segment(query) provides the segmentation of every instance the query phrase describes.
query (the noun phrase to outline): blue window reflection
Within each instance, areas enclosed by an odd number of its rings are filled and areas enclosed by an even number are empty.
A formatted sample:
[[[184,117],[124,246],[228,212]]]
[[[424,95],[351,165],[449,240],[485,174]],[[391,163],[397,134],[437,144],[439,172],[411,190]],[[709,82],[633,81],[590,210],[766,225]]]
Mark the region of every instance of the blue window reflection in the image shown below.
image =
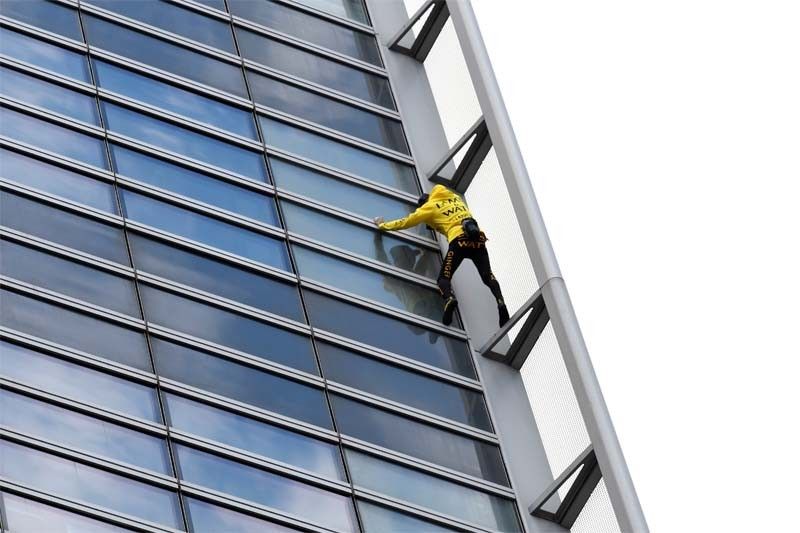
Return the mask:
[[[223,103],[217,100],[171,85],[100,60],[92,60],[99,87],[134,99],[216,127],[252,139],[258,139],[252,113]]]
[[[387,78],[324,57],[236,26],[235,30],[242,56],[248,59],[289,74],[388,108],[395,108]]]
[[[357,530],[353,507],[350,499],[306,484],[181,445],[175,445],[175,449],[183,479],[219,491],[255,502],[327,527],[336,531],[353,532]]]
[[[89,44],[152,66],[230,93],[245,98],[247,93],[240,65],[228,63],[177,45],[170,42],[137,32],[128,28],[94,16],[84,14],[82,19]]]
[[[11,531],[22,533],[38,533],[46,531],[54,524],[59,524],[63,532],[100,533],[125,533],[129,530],[116,527],[87,517],[16,496],[9,493],[2,493],[6,517]]]
[[[98,125],[99,121],[96,103],[94,96],[72,90],[43,80],[6,67],[0,66],[0,92],[4,95],[81,121]]]
[[[102,107],[108,130],[137,139],[157,147],[231,171],[243,177],[260,181],[267,181],[264,159],[262,155],[236,146],[189,130],[117,105],[103,102]]]
[[[161,473],[171,476],[171,469],[164,440],[129,429],[8,391],[0,391],[0,422],[5,426],[38,438]]]
[[[230,25],[215,18],[208,17],[186,8],[160,0],[152,0],[145,2],[138,0],[90,0],[90,3],[125,16],[194,40],[232,53],[236,53]]]
[[[123,189],[122,194],[124,212],[128,218],[234,254],[284,270],[290,270],[286,246],[283,242],[260,233],[237,226],[143,195]]]
[[[113,144],[111,146],[112,160],[117,173],[123,177],[131,178],[228,211],[246,216],[274,226],[280,226],[273,198],[251,190],[157,158]]]
[[[401,512],[369,503],[365,501],[358,501],[358,508],[364,527],[365,533],[409,533],[414,532],[437,533],[457,533],[457,530],[450,529],[428,522],[422,520]]]
[[[116,198],[112,185],[44,162],[40,160],[0,147],[0,177],[79,203],[115,214],[118,213]]]
[[[7,227],[26,233],[112,261],[128,265],[130,264],[121,228],[99,222],[31,200],[19,195],[0,191],[0,224]]]
[[[25,246],[0,238],[0,271],[5,275],[19,280],[126,314],[140,318],[141,315],[132,280],[49,254],[35,248]]]
[[[269,278],[215,259],[154,240],[129,232],[129,240],[137,269],[169,279],[214,294],[299,321],[306,322],[300,304],[299,291],[294,284]]]
[[[102,139],[87,135],[26,114],[21,113],[5,107],[0,107],[0,134],[13,138],[24,143],[30,144],[94,166],[106,169],[108,164]]]
[[[0,14],[46,30],[79,41],[83,41],[77,11],[58,3],[45,0],[3,0],[0,4]]]
[[[419,192],[416,174],[411,166],[374,154],[308,131],[260,115],[259,119],[267,144],[306,158],[384,185],[415,194]]]
[[[179,430],[194,434],[217,442],[269,458],[334,479],[345,479],[337,445],[325,442],[240,415],[171,394],[165,396],[171,425]]]
[[[369,24],[369,20],[367,16],[366,10],[361,0],[299,0],[299,3],[345,18],[348,18],[364,24]]]
[[[296,533],[297,530],[291,529],[244,514],[240,513],[199,500],[186,497],[184,500],[192,527],[193,533],[255,533],[259,532],[268,533]]]
[[[302,384],[280,376],[185,346],[154,338],[153,345],[157,370],[161,376],[271,411],[326,428],[332,427],[326,400],[322,389]]]
[[[139,332],[115,325],[105,321],[10,291],[2,290],[0,294],[0,315],[4,326],[72,348],[143,370],[150,370],[150,362],[144,335]]]
[[[316,363],[309,338],[305,336],[229,311],[183,297],[145,285],[140,285],[146,317],[150,321],[180,331],[271,361],[311,373],[318,374]]]
[[[107,508],[177,529],[183,526],[176,493],[139,482],[73,461],[48,454],[5,441],[0,441],[0,474],[11,480],[57,496],[72,499]]]
[[[9,378],[42,390],[80,402],[158,423],[161,422],[160,410],[154,389],[53,357],[4,341],[0,341],[0,373]]]
[[[312,326],[356,340],[415,360],[469,377],[474,378],[475,372],[471,362],[471,355],[465,342],[446,335],[341,301],[306,289],[303,293]]]
[[[80,81],[91,82],[86,56],[8,29],[0,26],[0,53],[11,57]]]

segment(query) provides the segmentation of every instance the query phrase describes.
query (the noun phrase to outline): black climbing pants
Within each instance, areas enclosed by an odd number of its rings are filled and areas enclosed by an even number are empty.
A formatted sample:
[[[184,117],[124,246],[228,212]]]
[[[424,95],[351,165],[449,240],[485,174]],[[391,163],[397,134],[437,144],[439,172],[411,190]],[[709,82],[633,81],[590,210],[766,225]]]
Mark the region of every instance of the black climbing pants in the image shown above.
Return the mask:
[[[502,300],[502,295],[500,287],[491,270],[490,262],[485,243],[487,239],[482,232],[478,240],[471,240],[465,235],[451,241],[437,281],[442,296],[446,299],[454,295],[451,284],[452,277],[464,259],[470,259],[476,267],[483,283],[487,286],[498,301]]]

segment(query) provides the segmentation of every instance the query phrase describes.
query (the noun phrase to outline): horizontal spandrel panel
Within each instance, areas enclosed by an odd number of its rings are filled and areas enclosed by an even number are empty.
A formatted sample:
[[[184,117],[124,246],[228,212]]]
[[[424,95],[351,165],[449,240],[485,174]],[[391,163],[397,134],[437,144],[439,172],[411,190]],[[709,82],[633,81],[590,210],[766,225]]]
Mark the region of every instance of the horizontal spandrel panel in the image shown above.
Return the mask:
[[[236,36],[243,57],[271,68],[381,106],[394,109],[388,78],[335,61],[288,44],[239,27],[235,27]]]
[[[332,428],[328,406],[322,389],[306,385],[280,376],[204,352],[157,338],[151,339],[158,375],[171,379],[205,390],[328,429]]]
[[[128,233],[136,268],[142,271],[162,277],[257,308],[299,321],[306,322],[301,308],[299,292],[295,284],[270,278],[225,262],[169,244],[132,233]]]
[[[0,321],[4,326],[106,359],[144,370],[150,370],[150,360],[145,339],[142,333],[81,313],[10,291],[2,290],[0,294]]]
[[[0,134],[31,145],[104,169],[108,168],[108,163],[102,139],[73,130],[39,118],[4,107],[0,107]]]
[[[153,78],[100,60],[92,60],[99,87],[126,96],[130,98],[245,137],[258,140],[252,113],[222,102]]]
[[[45,81],[40,78],[23,73],[0,65],[0,94],[5,96],[67,116],[83,122],[99,125],[99,117],[96,100],[94,96]]]
[[[220,344],[268,360],[315,374],[319,374],[309,337],[208,304],[197,301],[146,285],[140,283],[140,290],[143,300],[145,315],[148,321]]]
[[[275,204],[273,197],[213,177],[174,163],[111,143],[112,162],[118,175],[136,180],[201,202],[275,226],[280,226]]]
[[[171,476],[171,468],[165,440],[28,397],[0,389],[0,422],[4,426],[37,438],[76,450],[90,453]]]
[[[351,173],[368,180],[414,194],[418,193],[419,187],[413,167],[349,145],[315,133],[263,116],[259,117],[266,143],[275,147],[332,167],[336,169]]]
[[[337,446],[298,433],[173,394],[164,394],[171,426],[179,430],[197,435],[210,440],[284,463],[334,479],[345,480],[341,457]]]
[[[36,248],[26,246],[0,238],[0,270],[2,274],[33,285],[44,288],[103,307],[136,317],[142,318],[132,279],[119,276],[82,264],[47,253]]]
[[[5,478],[57,496],[71,499],[106,508],[177,529],[183,529],[181,514],[176,493],[166,490],[70,460],[52,455],[6,441],[0,441],[0,471]]]
[[[338,395],[331,395],[335,418],[340,431],[344,434],[436,464],[502,485],[509,485],[498,446],[415,421]]]
[[[321,125],[369,142],[374,143],[405,154],[409,153],[400,121],[345,104],[337,100],[258,73],[248,69],[247,76],[255,102]]]
[[[464,341],[397,319],[309,290],[303,290],[305,301],[312,325],[318,328],[388,351],[471,378],[475,377],[469,349]]]
[[[104,211],[114,214],[118,214],[117,200],[111,183],[92,178],[17,152],[0,147],[0,177],[32,188]]]
[[[159,423],[161,422],[161,413],[155,390],[147,386],[136,383],[51,356],[5,341],[0,341],[0,373],[9,378],[39,389],[76,401]]]
[[[78,41],[83,41],[77,10],[68,7],[62,4],[45,0],[3,0],[0,4],[0,15],[8,17]]]
[[[321,18],[273,0],[254,1],[250,0],[229,0],[232,14],[300,39],[373,64],[378,66],[382,65],[377,43],[373,36]]]
[[[358,507],[365,533],[409,533],[413,532],[438,533],[458,533],[460,530],[446,528],[423,520],[404,513],[364,501],[358,501]]]
[[[199,13],[162,0],[87,0],[86,4],[91,4],[147,24],[231,53],[236,53],[233,38],[229,24],[218,19],[206,16]]]
[[[492,430],[486,405],[481,393],[451,384],[365,356],[326,343],[318,342],[317,347],[325,378],[375,395],[384,397],[425,411],[488,431]]]
[[[433,279],[437,276],[441,263],[438,253],[405,240],[388,235],[384,232],[358,225],[327,214],[286,201],[281,201],[287,228],[291,232],[394,266],[413,273]]]
[[[184,500],[188,516],[194,533],[219,533],[223,532],[238,533],[291,533],[297,531],[286,527],[225,508],[213,505],[204,501],[186,497]]]
[[[17,533],[38,533],[47,532],[53,524],[60,524],[61,530],[53,533],[69,533],[73,532],[90,533],[125,533],[131,531],[58,508],[48,506],[38,502],[7,493],[1,493],[10,531]]]
[[[330,492],[288,478],[213,455],[182,445],[174,446],[182,475],[182,479],[272,508],[327,527],[336,531],[353,532],[358,530],[351,498]]]
[[[56,45],[11,30],[0,26],[0,53],[19,60],[56,73],[66,77],[86,82],[91,82],[88,63],[85,55],[68,50]]]
[[[154,67],[233,94],[247,99],[247,93],[241,68],[237,65],[229,63],[178,45],[171,42],[148,35],[91,15],[84,14],[83,19],[84,27],[89,44]]]
[[[363,4],[362,0],[299,0],[300,3],[308,6],[338,16],[354,20],[365,24],[369,24],[366,9]]]

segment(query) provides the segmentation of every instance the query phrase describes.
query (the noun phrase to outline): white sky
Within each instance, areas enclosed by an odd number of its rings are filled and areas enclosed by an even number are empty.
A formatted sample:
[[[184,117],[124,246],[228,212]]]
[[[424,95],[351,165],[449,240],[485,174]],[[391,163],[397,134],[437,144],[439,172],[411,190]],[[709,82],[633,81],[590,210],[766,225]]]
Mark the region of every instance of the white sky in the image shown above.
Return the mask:
[[[672,0],[668,2],[622,1],[472,0],[556,250],[652,532],[797,532],[798,465],[800,352],[800,17],[800,1]]]

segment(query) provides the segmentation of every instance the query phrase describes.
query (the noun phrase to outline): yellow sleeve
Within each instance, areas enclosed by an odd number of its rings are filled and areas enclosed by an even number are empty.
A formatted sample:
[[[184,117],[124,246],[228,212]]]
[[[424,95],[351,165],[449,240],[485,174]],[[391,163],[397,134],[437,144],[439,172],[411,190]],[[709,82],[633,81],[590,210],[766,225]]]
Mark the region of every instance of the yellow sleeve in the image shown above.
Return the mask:
[[[405,229],[417,225],[421,223],[428,222],[435,212],[435,206],[431,204],[426,203],[407,216],[403,218],[385,222],[379,225],[379,229],[386,231],[395,231]]]

